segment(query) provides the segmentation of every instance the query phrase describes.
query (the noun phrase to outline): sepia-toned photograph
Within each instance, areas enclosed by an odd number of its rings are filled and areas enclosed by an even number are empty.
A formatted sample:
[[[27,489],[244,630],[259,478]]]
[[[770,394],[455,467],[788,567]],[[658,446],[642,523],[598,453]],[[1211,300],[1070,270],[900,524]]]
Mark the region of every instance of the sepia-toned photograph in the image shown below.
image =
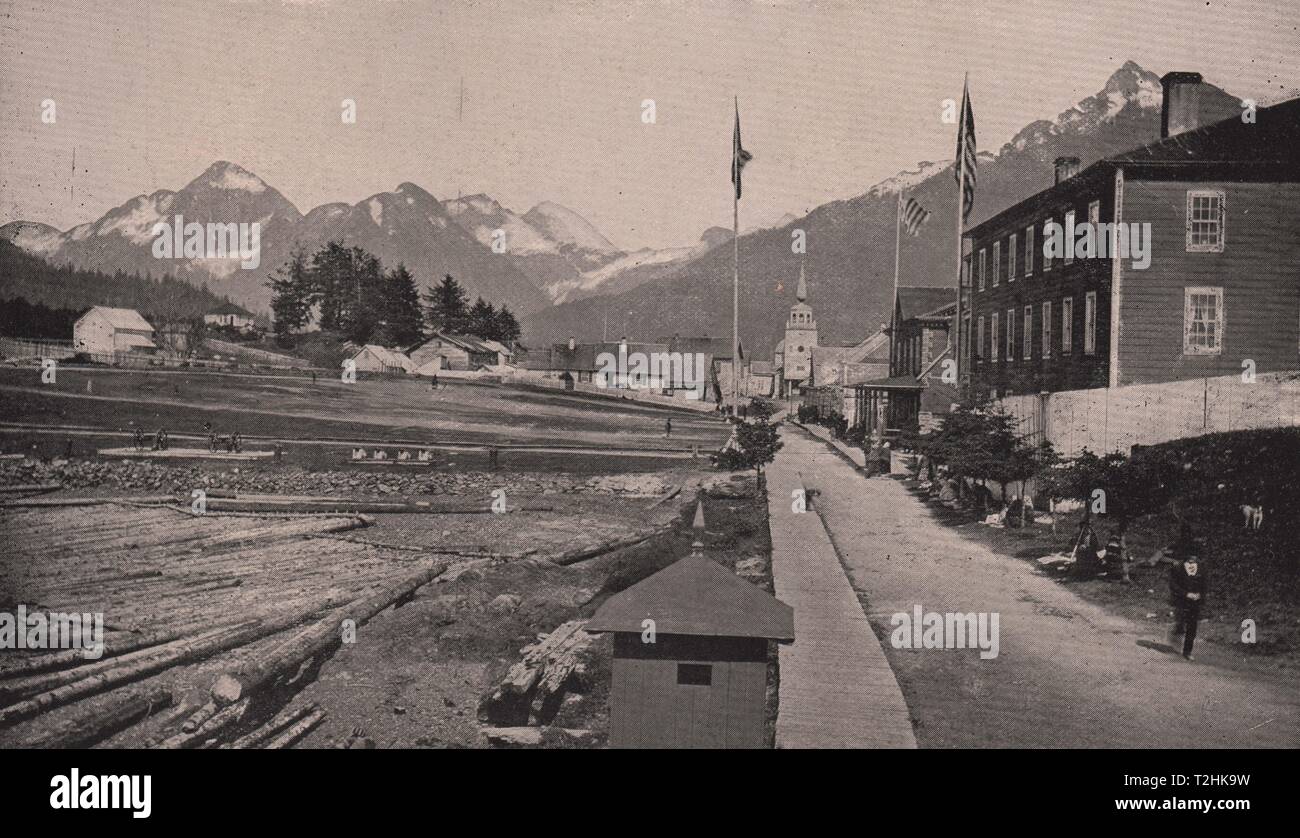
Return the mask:
[[[21,750],[1016,749],[1295,749],[1300,743],[1300,11],[1290,0],[766,1],[751,0],[0,0],[0,748]],[[1101,808],[1250,809],[1250,775],[1190,759],[1173,775],[1116,769],[1095,802]],[[123,808],[149,818],[149,789],[70,762],[45,790],[49,809]]]

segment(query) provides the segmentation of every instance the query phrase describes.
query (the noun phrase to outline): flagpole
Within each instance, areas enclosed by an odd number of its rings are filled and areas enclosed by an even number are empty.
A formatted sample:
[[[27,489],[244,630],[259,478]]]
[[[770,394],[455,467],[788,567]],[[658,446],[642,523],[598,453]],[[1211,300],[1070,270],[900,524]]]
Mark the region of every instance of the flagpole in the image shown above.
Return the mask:
[[[733,284],[733,307],[732,376],[733,380],[732,409],[732,416],[739,420],[740,357],[739,352],[739,237],[738,224],[739,180],[738,161],[734,157],[740,150],[733,147],[733,172],[737,183],[733,183],[733,251],[734,261]],[[735,102],[737,126],[738,126],[738,98]]]
[[[896,226],[895,249],[894,281],[893,286],[894,298],[891,302],[891,306],[896,306],[897,296],[899,285],[900,259],[900,248],[901,238],[900,234],[901,226],[902,190],[897,195],[896,208]],[[891,320],[892,322],[893,312],[891,308]]]
[[[960,393],[961,386],[962,344],[961,339],[962,317],[962,273],[964,220],[965,158],[965,129],[966,111],[969,106],[968,97],[968,73],[964,74],[962,110],[958,120],[958,161],[959,171],[956,207],[957,291],[956,314],[951,334],[958,377],[956,384]]]

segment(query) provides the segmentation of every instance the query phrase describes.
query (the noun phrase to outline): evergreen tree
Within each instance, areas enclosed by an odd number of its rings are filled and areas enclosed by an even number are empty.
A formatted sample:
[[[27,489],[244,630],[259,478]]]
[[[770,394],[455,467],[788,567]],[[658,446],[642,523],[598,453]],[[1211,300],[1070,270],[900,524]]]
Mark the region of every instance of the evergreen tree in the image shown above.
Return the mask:
[[[382,343],[404,348],[416,343],[421,339],[423,326],[419,292],[414,279],[404,264],[400,264],[387,274],[384,281],[383,310],[383,325],[380,332]]]
[[[279,342],[284,345],[290,341],[292,333],[308,324],[314,299],[314,287],[305,250],[299,249],[292,253],[289,260],[270,279],[270,285],[273,293],[272,306],[275,333]]]
[[[426,318],[431,329],[455,333],[464,332],[467,326],[468,316],[467,295],[463,287],[448,273],[439,285],[425,294],[427,309]]]
[[[497,312],[495,324],[495,334],[494,339],[505,345],[509,346],[518,340],[521,334],[521,328],[516,318],[504,303]]]
[[[478,297],[468,313],[466,332],[482,339],[496,339],[497,312],[493,305],[485,301],[482,297]]]

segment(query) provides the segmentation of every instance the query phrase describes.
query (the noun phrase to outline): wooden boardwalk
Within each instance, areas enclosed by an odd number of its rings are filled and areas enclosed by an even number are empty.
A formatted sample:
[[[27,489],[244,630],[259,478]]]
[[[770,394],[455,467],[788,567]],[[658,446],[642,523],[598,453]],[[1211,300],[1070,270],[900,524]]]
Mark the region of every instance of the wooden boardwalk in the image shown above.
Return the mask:
[[[851,586],[820,517],[812,508],[802,514],[792,511],[792,492],[801,487],[800,472],[816,468],[822,479],[859,480],[852,467],[801,432],[786,429],[782,434],[785,445],[767,471],[773,573],[776,596],[794,608],[796,642],[780,648],[780,705],[776,734],[777,748],[916,748],[916,742],[907,708],[896,679]]]

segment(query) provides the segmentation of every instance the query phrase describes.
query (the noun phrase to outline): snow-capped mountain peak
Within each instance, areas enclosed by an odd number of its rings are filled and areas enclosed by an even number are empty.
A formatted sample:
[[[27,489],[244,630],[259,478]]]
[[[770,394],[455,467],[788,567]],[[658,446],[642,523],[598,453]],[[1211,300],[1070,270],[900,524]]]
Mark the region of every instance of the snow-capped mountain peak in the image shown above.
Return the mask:
[[[555,202],[545,201],[536,205],[523,216],[524,220],[552,240],[562,245],[569,245],[579,250],[591,253],[614,255],[620,254],[621,250],[604,237],[591,223],[574,211]]]

